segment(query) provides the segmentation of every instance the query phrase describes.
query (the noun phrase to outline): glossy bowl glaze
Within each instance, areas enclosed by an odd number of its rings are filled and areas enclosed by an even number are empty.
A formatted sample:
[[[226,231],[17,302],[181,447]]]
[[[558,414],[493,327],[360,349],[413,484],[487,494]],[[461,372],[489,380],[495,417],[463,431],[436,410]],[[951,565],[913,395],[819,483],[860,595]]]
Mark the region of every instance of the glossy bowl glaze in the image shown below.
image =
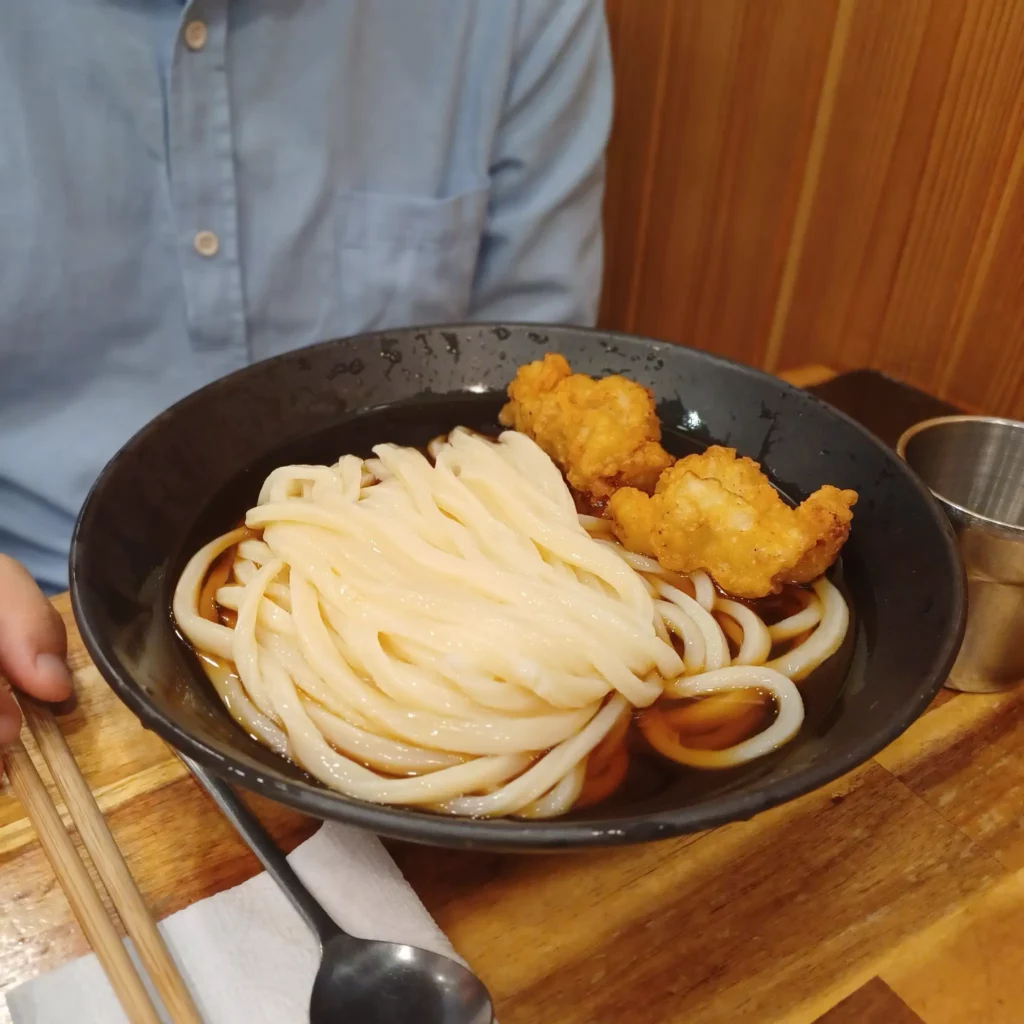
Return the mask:
[[[508,324],[411,329],[333,341],[250,366],[189,396],[151,422],[116,455],[95,484],[78,521],[71,557],[71,594],[82,637],[104,677],[140,719],[178,749],[234,782],[300,810],[408,840],[450,846],[539,850],[643,842],[743,819],[827,783],[864,761],[903,731],[922,712],[942,684],[962,639],[965,606],[963,574],[950,525],[929,493],[892,451],[843,414],[808,394],[767,375],[701,352],[627,336],[572,328]],[[698,786],[681,776],[636,800],[612,802],[553,821],[467,820],[363,803],[328,790],[251,739],[230,718],[170,619],[170,593],[185,560],[198,546],[241,517],[269,469],[286,462],[331,462],[346,451],[364,454],[379,441],[420,444],[458,424],[490,430],[516,367],[551,350],[563,352],[575,369],[595,376],[621,372],[655,390],[669,448],[679,455],[712,442],[728,444],[760,461],[780,490],[798,500],[825,481],[860,492],[852,535],[844,551],[841,575],[853,609],[854,629],[832,670],[842,674],[835,692],[788,747],[738,772],[706,773]]]

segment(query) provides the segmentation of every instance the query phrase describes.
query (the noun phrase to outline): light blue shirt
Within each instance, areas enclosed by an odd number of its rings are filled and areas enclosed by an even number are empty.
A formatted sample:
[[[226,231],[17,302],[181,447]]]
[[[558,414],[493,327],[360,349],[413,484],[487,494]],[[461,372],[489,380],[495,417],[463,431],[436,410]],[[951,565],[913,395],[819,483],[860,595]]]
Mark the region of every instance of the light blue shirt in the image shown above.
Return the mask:
[[[371,329],[464,319],[592,322],[601,272],[600,203],[613,88],[601,0],[191,0],[17,0],[5,7],[0,42],[0,550],[17,557],[49,590],[66,586],[66,558],[74,517],[102,465],[145,422],[189,391],[255,360],[321,340]]]

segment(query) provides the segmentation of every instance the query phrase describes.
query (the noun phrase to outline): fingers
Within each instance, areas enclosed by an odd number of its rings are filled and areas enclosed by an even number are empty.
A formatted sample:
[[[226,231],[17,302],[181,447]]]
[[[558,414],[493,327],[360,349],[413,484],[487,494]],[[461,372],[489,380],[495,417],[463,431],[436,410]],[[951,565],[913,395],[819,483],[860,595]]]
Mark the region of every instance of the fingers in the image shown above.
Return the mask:
[[[65,662],[67,645],[66,633],[59,615],[46,599],[26,570],[7,556],[0,555],[0,670],[14,686],[42,700],[55,701],[66,699],[71,693],[71,676]],[[0,719],[6,717],[4,710],[5,705],[0,703]],[[7,694],[7,701],[14,702]]]
[[[21,717],[18,706],[10,692],[4,684],[0,682],[0,748],[16,739],[20,733]],[[3,767],[2,758],[0,758],[0,775],[3,775]]]

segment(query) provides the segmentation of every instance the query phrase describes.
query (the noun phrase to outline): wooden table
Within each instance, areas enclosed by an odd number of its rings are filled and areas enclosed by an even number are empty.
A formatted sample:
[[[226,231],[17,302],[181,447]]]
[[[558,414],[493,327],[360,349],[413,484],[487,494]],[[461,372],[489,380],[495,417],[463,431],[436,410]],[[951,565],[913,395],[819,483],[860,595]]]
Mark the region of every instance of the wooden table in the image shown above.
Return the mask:
[[[1024,1004],[1024,690],[998,696],[940,694],[925,715],[883,753],[822,790],[748,821],[645,847],[545,856],[475,854],[389,844],[397,861],[432,914],[493,991],[502,1024],[799,1024],[1022,1024]],[[258,864],[160,739],[144,730],[106,687],[81,646],[65,596],[55,601],[69,629],[79,704],[61,722],[150,906],[162,917],[254,875]],[[15,799],[0,786],[0,991],[87,952],[85,941]],[[292,811],[254,800],[253,805],[282,845],[292,848],[314,831],[317,824]],[[813,367],[791,376],[804,385],[827,378],[829,371]],[[11,1019],[0,1004],[0,1024]]]

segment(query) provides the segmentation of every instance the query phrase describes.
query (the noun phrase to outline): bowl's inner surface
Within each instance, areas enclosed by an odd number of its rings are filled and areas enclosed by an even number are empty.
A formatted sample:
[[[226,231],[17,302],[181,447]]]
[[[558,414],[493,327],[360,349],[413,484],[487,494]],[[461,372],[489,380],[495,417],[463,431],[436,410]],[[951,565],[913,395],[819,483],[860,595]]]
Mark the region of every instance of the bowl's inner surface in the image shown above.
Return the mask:
[[[248,368],[182,401],[139,434],[108,466],[82,512],[72,554],[72,592],[83,637],[103,674],[144,722],[191,756],[268,795],[315,814],[348,820],[386,834],[448,844],[547,847],[645,840],[744,817],[836,778],[875,752],[921,712],[943,681],[962,631],[962,577],[950,528],[932,498],[894,454],[817,399],[767,377],[694,351],[576,329],[474,326],[363,337],[318,346]],[[847,643],[804,687],[809,722],[797,739],[769,758],[730,772],[685,771],[642,759],[619,799],[556,821],[470,821],[360,803],[328,791],[246,735],[229,716],[169,618],[170,594],[184,562],[200,545],[236,522],[254,502],[265,475],[278,464],[333,461],[346,452],[364,455],[380,441],[419,446],[459,424],[494,433],[503,390],[517,367],[549,348],[564,352],[575,369],[598,376],[619,371],[655,389],[668,449],[680,455],[719,440],[759,460],[781,491],[798,500],[825,482],[859,490],[854,526],[836,579],[845,590],[854,616]]]
[[[496,422],[503,396],[470,394],[414,399],[368,412],[267,453],[242,471],[216,494],[168,560],[151,613],[139,630],[151,643],[166,644],[167,638],[159,636],[171,628],[170,608],[175,583],[188,558],[209,539],[235,526],[255,501],[265,476],[275,467],[292,464],[330,464],[346,453],[369,457],[372,446],[383,441],[424,449],[430,440],[458,425],[496,436],[502,428]],[[838,566],[832,577],[846,595],[851,608],[851,625],[842,649],[801,685],[807,718],[798,737],[776,754],[732,769],[715,771],[694,770],[641,750],[631,757],[629,775],[610,799],[575,815],[579,817],[600,818],[655,809],[670,801],[674,804],[691,803],[728,792],[765,775],[777,761],[795,755],[802,746],[819,741],[836,710],[848,677],[860,627],[855,598],[849,594]],[[175,657],[183,659],[182,672],[189,681],[182,694],[186,698],[205,688],[212,701],[218,700],[186,641],[175,633]],[[703,450],[708,443],[675,428],[666,431],[662,442],[676,457]],[[311,785],[320,785],[303,773]]]
[[[905,456],[908,463],[937,496],[975,514],[1005,525],[1024,528],[1024,424],[979,419],[939,422],[924,428],[907,442]]]

